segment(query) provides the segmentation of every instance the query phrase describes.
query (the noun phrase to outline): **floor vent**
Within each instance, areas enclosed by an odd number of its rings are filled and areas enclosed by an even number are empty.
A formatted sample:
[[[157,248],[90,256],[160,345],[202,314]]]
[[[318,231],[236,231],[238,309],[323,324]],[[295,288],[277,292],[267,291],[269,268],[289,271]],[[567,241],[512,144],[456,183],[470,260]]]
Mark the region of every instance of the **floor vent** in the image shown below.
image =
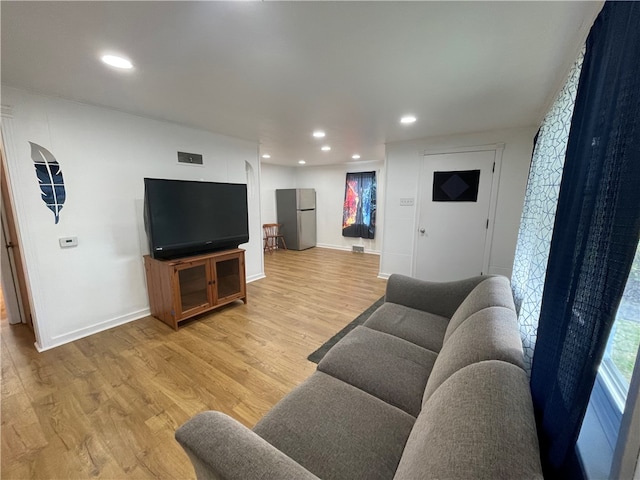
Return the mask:
[[[364,253],[364,246],[352,245],[352,252],[357,253]]]

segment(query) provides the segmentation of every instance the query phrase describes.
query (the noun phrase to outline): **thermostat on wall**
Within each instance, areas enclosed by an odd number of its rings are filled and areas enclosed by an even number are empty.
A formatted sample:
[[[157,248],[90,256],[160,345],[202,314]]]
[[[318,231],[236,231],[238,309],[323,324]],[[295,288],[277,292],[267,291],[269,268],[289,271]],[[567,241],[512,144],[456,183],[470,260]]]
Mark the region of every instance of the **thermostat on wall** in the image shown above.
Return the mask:
[[[63,248],[75,247],[78,245],[78,241],[77,237],[73,236],[74,237],[60,237],[59,240],[60,247]]]

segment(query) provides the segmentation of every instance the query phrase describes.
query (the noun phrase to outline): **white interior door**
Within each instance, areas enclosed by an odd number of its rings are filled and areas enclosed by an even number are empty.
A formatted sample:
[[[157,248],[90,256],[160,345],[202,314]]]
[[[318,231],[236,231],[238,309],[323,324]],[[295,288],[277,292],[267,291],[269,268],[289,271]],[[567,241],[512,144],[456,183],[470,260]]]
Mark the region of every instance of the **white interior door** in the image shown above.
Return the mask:
[[[10,324],[26,323],[24,317],[20,299],[17,288],[17,282],[15,277],[16,267],[13,256],[14,254],[13,250],[14,246],[13,242],[7,236],[5,209],[4,203],[1,204],[1,219],[0,240],[1,244],[0,261],[0,282],[8,318]]]
[[[492,199],[492,191],[496,157],[496,150],[489,150],[431,155],[425,155],[421,181],[414,273],[417,278],[434,281],[445,281],[461,279],[485,273],[488,265],[488,237]],[[446,196],[448,201],[434,201],[434,172],[459,172],[479,170],[479,181],[476,201],[457,201],[473,188],[465,174],[444,174],[438,177],[448,179],[444,184],[436,187],[438,197]]]

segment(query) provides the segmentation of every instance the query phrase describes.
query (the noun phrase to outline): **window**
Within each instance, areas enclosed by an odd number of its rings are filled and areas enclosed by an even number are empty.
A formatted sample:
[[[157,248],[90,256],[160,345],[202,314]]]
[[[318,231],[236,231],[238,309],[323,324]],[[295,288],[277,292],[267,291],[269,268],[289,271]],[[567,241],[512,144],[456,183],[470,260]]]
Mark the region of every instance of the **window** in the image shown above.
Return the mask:
[[[606,350],[599,371],[613,401],[622,413],[626,399],[636,358],[640,344],[640,245],[638,246],[622,299],[617,312],[616,319],[610,334]]]
[[[608,478],[617,442],[633,371],[640,344],[640,244],[639,244],[618,310],[616,317],[591,395],[589,407],[583,423],[578,445],[588,479]]]

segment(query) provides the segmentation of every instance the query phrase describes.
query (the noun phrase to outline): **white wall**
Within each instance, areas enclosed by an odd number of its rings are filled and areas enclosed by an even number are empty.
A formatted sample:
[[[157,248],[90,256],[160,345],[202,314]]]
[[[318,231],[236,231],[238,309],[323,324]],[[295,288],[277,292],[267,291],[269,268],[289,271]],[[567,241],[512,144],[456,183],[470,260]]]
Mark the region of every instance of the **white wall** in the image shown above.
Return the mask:
[[[353,245],[360,245],[365,247],[365,252],[372,253],[380,253],[381,235],[384,217],[382,213],[384,202],[384,162],[363,162],[313,167],[298,167],[296,179],[297,188],[312,188],[316,189],[317,205],[317,242],[318,246],[338,249],[351,250]],[[377,204],[376,233],[374,239],[349,238],[342,236],[342,221],[346,173],[362,172],[365,171],[376,171],[377,189]]]
[[[280,189],[287,189],[296,188],[296,167],[287,167],[263,163],[261,165],[260,185],[261,191],[261,205],[262,223],[277,223],[276,196],[275,190]]]
[[[261,236],[258,147],[255,143],[65,100],[30,94],[16,89],[2,87],[3,129],[8,167],[31,292],[38,348],[46,349],[149,314],[142,258],[147,242],[139,236],[143,230],[140,224],[143,193],[143,177],[149,177],[248,183],[250,242],[245,245],[247,279],[264,277]],[[58,159],[64,176],[67,197],[57,225],[51,212],[42,201],[30,151],[29,140],[46,148]],[[205,167],[177,165],[177,151],[202,153]],[[57,239],[63,236],[77,236],[79,246],[61,250]]]
[[[440,149],[445,150],[454,148],[504,143],[495,220],[489,263],[489,273],[496,273],[510,276],[512,268],[534,138],[537,127],[524,128],[431,138],[416,141],[387,144],[385,223],[381,261],[381,276],[387,276],[393,273],[412,274],[414,243],[417,234],[416,219],[417,200],[420,196],[420,172],[425,150],[434,153]],[[416,201],[413,207],[399,206],[400,197],[414,197]]]

